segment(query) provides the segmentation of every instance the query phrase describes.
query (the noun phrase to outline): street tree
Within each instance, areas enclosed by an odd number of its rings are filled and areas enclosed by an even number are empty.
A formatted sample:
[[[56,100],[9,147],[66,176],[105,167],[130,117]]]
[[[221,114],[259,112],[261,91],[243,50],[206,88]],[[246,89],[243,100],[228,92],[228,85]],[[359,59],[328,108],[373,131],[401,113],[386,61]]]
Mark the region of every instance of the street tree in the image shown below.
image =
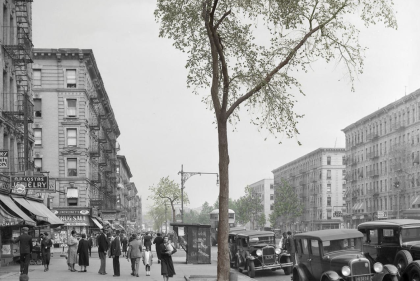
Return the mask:
[[[286,223],[290,224],[295,221],[296,218],[302,215],[303,209],[303,205],[297,194],[295,189],[286,181],[282,180],[279,184],[275,186],[274,193],[274,200],[273,209],[269,217],[270,223],[273,228],[277,227],[280,220]]]
[[[153,222],[153,229],[155,230],[162,231],[162,227],[163,223],[167,220],[166,214],[166,210],[164,205],[155,205],[151,207],[147,214],[151,219]]]
[[[181,204],[181,189],[179,188],[179,184],[175,183],[173,180],[169,180],[169,177],[163,177],[156,186],[148,187],[151,194],[148,198],[152,199],[155,203],[155,205],[164,205],[169,203],[172,211],[172,221],[174,222],[176,221],[175,212],[175,204]],[[183,196],[184,196],[183,201],[186,206],[189,202],[188,196],[185,191]]]
[[[257,223],[259,229],[264,228],[264,227],[266,223],[266,217],[264,212],[260,213],[257,219]]]
[[[212,206],[206,201],[207,202],[203,203],[201,211],[199,215],[199,223],[202,224],[210,224],[210,214],[213,210],[213,206]]]
[[[157,0],[155,16],[160,25],[160,36],[170,38],[173,42],[174,47],[188,54],[186,66],[188,70],[187,85],[192,88],[194,93],[199,95],[208,89],[210,94],[202,97],[208,108],[214,111],[218,135],[220,188],[219,193],[219,202],[218,261],[217,276],[218,280],[229,280],[228,222],[229,176],[228,122],[234,124],[239,120],[239,108],[241,107],[254,114],[253,121],[259,128],[265,128],[273,134],[283,134],[290,138],[298,135],[297,122],[303,116],[294,112],[295,98],[292,93],[294,89],[302,92],[301,85],[295,75],[300,69],[306,72],[311,63],[320,58],[328,62],[335,60],[343,64],[348,73],[352,86],[355,75],[362,72],[363,62],[363,50],[358,41],[359,32],[355,24],[359,17],[366,26],[382,22],[388,27],[396,27],[392,6],[392,0],[262,0],[258,1],[244,0]]]
[[[265,214],[263,212],[264,209],[263,200],[261,193],[256,193],[252,187],[247,186],[245,189],[245,195],[239,198],[237,202],[238,207],[238,211],[236,215],[238,222],[242,224],[246,224],[247,222],[251,222],[251,228],[254,229],[256,224],[260,219],[261,214]]]
[[[197,211],[191,210],[187,211],[184,211],[184,223],[191,224],[196,223],[200,223],[199,219],[199,215],[200,215]]]

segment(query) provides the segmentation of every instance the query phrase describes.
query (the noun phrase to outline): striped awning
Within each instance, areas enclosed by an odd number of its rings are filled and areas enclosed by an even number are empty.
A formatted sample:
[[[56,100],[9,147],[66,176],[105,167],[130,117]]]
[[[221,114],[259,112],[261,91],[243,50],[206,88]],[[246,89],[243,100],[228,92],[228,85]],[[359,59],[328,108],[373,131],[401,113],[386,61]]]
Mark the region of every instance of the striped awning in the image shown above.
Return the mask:
[[[14,216],[9,213],[0,205],[0,227],[18,225],[22,225],[24,224],[24,220],[21,218]]]

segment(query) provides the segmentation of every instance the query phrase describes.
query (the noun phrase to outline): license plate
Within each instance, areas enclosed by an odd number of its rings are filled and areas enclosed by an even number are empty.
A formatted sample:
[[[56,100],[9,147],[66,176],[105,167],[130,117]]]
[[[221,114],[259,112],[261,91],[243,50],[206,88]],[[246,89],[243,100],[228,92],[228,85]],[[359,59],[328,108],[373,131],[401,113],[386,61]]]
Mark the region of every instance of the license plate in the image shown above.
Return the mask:
[[[273,259],[273,255],[265,255],[265,258],[268,259]]]
[[[355,280],[358,281],[370,281],[370,276],[359,276],[358,278],[357,276]]]

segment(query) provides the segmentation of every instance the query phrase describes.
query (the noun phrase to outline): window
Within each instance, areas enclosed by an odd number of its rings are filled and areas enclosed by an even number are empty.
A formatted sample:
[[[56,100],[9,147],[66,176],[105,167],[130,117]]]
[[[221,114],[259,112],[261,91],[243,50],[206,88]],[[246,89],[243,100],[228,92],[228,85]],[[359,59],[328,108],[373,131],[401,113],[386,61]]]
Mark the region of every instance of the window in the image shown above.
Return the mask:
[[[42,117],[42,100],[40,99],[33,99],[34,103],[34,116],[37,117]]]
[[[331,210],[327,210],[327,219],[330,220],[332,219],[332,211]]]
[[[327,179],[331,179],[331,170],[327,170]]]
[[[274,189],[274,185],[272,184],[270,184],[270,189]]]
[[[67,99],[67,116],[70,117],[76,117],[76,99]]]
[[[67,88],[76,88],[76,70],[74,69],[69,69],[67,70],[66,71],[66,76]]]
[[[270,194],[270,200],[274,200],[274,194]]]
[[[75,158],[68,158],[67,161],[67,175],[70,176],[77,176],[77,159]]]
[[[331,197],[327,197],[327,206],[331,207]]]
[[[67,129],[67,146],[77,146],[77,129],[73,128],[74,129]]]
[[[36,87],[41,87],[41,69],[33,69],[33,86]]]
[[[320,256],[319,249],[319,245],[317,240],[311,240],[311,251],[313,256]]]
[[[35,146],[42,146],[42,129],[38,128],[35,128],[34,130],[34,134]]]
[[[274,210],[274,205],[272,203],[270,206],[270,210]]]
[[[331,158],[329,155],[327,158],[327,165],[331,165]]]
[[[331,184],[327,184],[327,193],[331,193]]]
[[[42,158],[34,158],[34,163],[35,171],[39,172],[42,171]]]
[[[302,239],[300,240],[303,254],[307,255],[308,254],[309,254],[308,240],[306,239]]]

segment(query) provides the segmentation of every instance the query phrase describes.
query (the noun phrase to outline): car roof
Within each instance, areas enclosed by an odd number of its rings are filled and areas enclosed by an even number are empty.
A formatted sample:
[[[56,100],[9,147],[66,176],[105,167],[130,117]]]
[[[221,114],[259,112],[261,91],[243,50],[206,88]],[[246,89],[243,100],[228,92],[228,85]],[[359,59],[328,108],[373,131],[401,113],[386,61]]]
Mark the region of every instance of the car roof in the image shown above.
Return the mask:
[[[358,225],[358,228],[381,227],[382,226],[389,227],[393,227],[416,226],[420,226],[420,220],[410,219],[391,219],[389,220],[380,220],[368,222],[365,222]]]
[[[313,231],[301,233],[294,235],[294,238],[303,238],[318,239],[322,241],[326,241],[342,239],[349,238],[356,238],[363,237],[363,234],[359,231],[355,229],[327,229],[329,230],[325,230]]]
[[[239,237],[259,236],[274,236],[274,232],[270,231],[266,231],[250,230],[246,230],[248,231],[243,231],[239,233],[238,234]]]
[[[247,231],[246,230],[246,228],[233,228],[229,231],[229,235],[235,235],[241,232]]]

